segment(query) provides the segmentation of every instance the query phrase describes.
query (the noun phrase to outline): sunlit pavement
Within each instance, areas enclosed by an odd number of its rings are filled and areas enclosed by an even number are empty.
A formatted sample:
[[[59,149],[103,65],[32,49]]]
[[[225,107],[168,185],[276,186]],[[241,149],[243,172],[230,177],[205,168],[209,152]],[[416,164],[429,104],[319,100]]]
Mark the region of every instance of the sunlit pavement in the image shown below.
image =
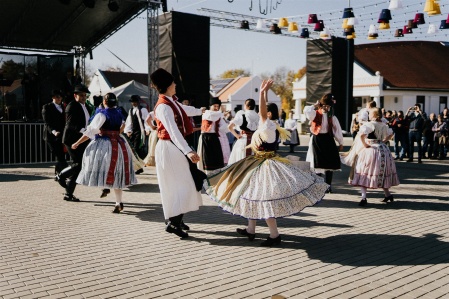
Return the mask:
[[[264,222],[259,220],[256,239],[251,242],[235,233],[236,228],[245,226],[246,219],[225,213],[204,194],[201,210],[187,214],[184,221],[191,227],[190,238],[183,240],[166,232],[155,171],[151,166],[138,176],[139,184],[124,192],[125,210],[120,214],[113,214],[114,196],[100,198],[101,190],[78,185],[75,194],[82,202],[67,202],[63,200],[63,190],[52,178],[53,169],[50,165],[6,166],[0,167],[0,298],[9,298],[272,298],[386,298],[449,298],[449,170],[449,160],[423,160],[423,164],[400,162],[396,163],[402,185],[392,188],[395,202],[382,204],[383,192],[378,190],[369,191],[367,207],[358,207],[360,196],[357,189],[347,184],[349,168],[345,167],[334,175],[333,193],[329,194],[316,206],[307,208],[297,215],[277,220],[283,240],[281,246],[270,248],[258,247],[269,232]],[[296,147],[296,152],[304,161],[308,137],[301,135],[301,146]],[[281,145],[280,154],[287,155],[287,148]],[[345,144],[348,149],[352,139],[345,139]]]

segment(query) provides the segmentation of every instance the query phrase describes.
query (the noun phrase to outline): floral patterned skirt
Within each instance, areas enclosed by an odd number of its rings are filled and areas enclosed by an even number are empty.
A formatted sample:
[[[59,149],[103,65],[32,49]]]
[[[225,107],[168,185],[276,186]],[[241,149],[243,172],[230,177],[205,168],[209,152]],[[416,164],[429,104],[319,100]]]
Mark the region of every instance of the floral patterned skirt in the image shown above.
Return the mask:
[[[325,183],[322,178],[311,172],[299,169],[286,159],[278,156],[272,152],[258,153],[254,156],[250,156],[213,173],[209,174],[204,183],[205,192],[226,211],[250,219],[263,219],[289,216],[298,213],[306,207],[314,205],[322,199],[329,186]]]
[[[360,186],[373,189],[380,188],[389,188],[393,186],[399,185],[399,179],[397,175],[395,163],[390,151],[388,147],[383,143],[377,142],[379,143],[373,142],[368,148],[364,148],[358,153],[352,169],[349,181],[350,184],[356,186]]]

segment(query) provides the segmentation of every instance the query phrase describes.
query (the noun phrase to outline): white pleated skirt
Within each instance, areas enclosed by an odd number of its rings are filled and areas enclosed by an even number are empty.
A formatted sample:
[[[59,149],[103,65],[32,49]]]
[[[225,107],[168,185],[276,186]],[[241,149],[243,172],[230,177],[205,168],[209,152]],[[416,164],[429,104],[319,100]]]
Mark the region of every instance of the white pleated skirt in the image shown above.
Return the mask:
[[[124,144],[126,148],[128,159],[130,183],[126,184],[124,156],[120,144],[118,144],[118,154],[117,161],[114,172],[114,181],[112,185],[106,183],[112,155],[112,148],[110,140],[107,138],[98,138],[98,139],[91,141],[83,154],[82,167],[77,179],[77,183],[81,185],[104,188],[121,189],[137,183],[137,180],[135,176],[132,158],[133,154],[131,149],[126,142]]]
[[[202,203],[201,193],[197,191],[189,169],[189,164],[185,155],[169,140],[160,140],[156,144],[156,168],[162,203],[165,219],[189,212],[198,210]]]

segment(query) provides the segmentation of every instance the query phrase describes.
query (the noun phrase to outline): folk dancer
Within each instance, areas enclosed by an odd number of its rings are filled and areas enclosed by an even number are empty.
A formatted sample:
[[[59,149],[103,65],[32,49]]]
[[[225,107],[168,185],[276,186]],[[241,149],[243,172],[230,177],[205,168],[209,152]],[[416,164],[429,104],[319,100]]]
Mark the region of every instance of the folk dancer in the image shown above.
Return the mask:
[[[332,193],[332,183],[333,171],[341,171],[341,165],[339,153],[343,148],[343,136],[340,124],[337,118],[333,113],[334,98],[332,94],[325,94],[322,98],[313,105],[304,107],[304,113],[311,123],[311,135],[308,152],[307,151],[306,161],[310,162],[311,170],[321,175],[325,174],[325,182],[330,186],[328,192]],[[338,142],[339,146],[337,147],[335,140]]]
[[[159,93],[159,99],[154,109],[158,135],[159,140],[156,145],[156,170],[159,185],[164,216],[168,223],[165,230],[169,233],[173,233],[182,238],[188,237],[188,233],[184,231],[191,229],[183,222],[183,215],[188,212],[198,210],[202,203],[201,195],[196,185],[191,171],[191,167],[200,160],[197,153],[191,149],[185,139],[185,137],[193,132],[193,128],[188,117],[202,114],[205,108],[200,109],[190,106],[181,105],[177,100],[176,94],[176,87],[173,76],[165,70],[160,68],[150,75],[152,85]]]
[[[85,151],[83,157],[81,171],[78,176],[77,183],[82,185],[94,187],[113,189],[115,194],[116,201],[113,213],[120,213],[124,208],[122,201],[123,189],[129,186],[137,183],[133,168],[132,157],[132,152],[129,145],[120,134],[124,127],[125,119],[120,111],[116,108],[117,104],[117,99],[114,93],[107,93],[104,97],[103,101],[104,109],[98,109],[96,114],[81,138],[70,147],[75,150],[82,144],[88,140],[92,139]]]

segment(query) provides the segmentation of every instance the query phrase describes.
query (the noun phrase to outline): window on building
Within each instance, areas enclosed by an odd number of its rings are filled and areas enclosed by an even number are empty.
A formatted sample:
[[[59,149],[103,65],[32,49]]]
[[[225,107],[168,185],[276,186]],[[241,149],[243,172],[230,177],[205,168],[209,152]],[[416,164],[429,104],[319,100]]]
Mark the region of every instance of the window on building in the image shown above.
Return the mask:
[[[420,96],[419,94],[416,98],[416,103],[419,103],[421,106],[424,111],[425,103],[425,96]]]
[[[446,96],[440,96],[439,101],[439,113],[442,113],[443,109],[447,107],[448,101],[448,97]]]

